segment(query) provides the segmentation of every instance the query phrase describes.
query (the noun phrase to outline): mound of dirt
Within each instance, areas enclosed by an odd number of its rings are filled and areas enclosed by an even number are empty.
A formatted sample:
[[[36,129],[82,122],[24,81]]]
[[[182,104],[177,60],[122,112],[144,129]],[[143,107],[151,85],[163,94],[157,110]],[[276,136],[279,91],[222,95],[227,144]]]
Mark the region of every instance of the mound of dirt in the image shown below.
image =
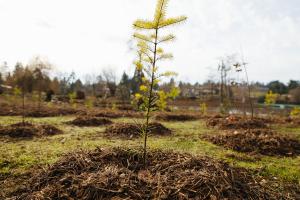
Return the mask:
[[[230,149],[241,152],[258,153],[263,155],[274,156],[295,156],[300,155],[300,142],[296,139],[283,135],[281,135],[275,132],[270,130],[266,130],[262,129],[263,130],[249,130],[231,131],[227,131],[219,134],[213,135],[207,135],[203,138],[217,145],[223,146]]]
[[[41,131],[41,135],[44,136],[50,136],[54,135],[61,134],[64,132],[62,131],[56,127],[52,125],[48,125],[44,124],[45,125],[41,125],[39,126]]]
[[[36,106],[28,105],[27,105],[24,113],[26,117],[53,117],[57,116],[66,115],[81,114],[85,112],[75,109],[71,108],[55,107],[51,107],[51,108],[44,106],[39,109],[38,110]],[[0,109],[0,116],[19,116],[23,114],[23,110],[21,106],[13,105],[8,105]]]
[[[195,115],[185,114],[178,114],[164,113],[166,114],[161,114],[156,116],[156,120],[169,121],[189,121],[198,120],[199,118],[199,117]]]
[[[255,119],[257,118],[251,119],[234,116],[230,116],[225,118],[220,116],[216,116],[207,120],[206,125],[209,127],[218,127],[218,128],[223,130],[230,129],[252,129],[267,128],[267,126],[264,120],[260,119]]]
[[[300,118],[294,118],[288,117],[290,118],[286,118],[284,121],[286,124],[287,122],[289,126],[292,127],[296,127],[300,126]]]
[[[6,105],[4,106],[0,105],[1,109],[0,110],[0,116],[17,116],[22,114],[21,110],[19,110],[15,107],[17,106]]]
[[[35,109],[30,111],[26,111],[25,116],[28,117],[33,117],[37,118],[42,117],[51,117],[67,115],[79,114],[83,111],[76,110],[71,108],[57,108],[49,109],[43,108],[39,110],[37,109]]]
[[[126,105],[122,104],[124,105],[119,105],[117,106],[118,110],[122,110],[127,111],[129,110],[134,111],[135,110],[133,106],[129,104],[130,105]]]
[[[97,149],[93,151],[84,151],[68,154],[47,169],[39,172],[30,179],[26,189],[14,192],[15,199],[82,199],[86,200],[99,199],[107,200],[110,199],[176,199],[273,199],[285,199],[286,196],[280,192],[271,191],[267,186],[268,181],[253,176],[251,172],[245,169],[232,167],[225,163],[204,157],[200,158],[194,157],[188,154],[179,154],[171,152],[165,152],[157,151],[149,152],[146,169],[143,169],[142,162],[142,153],[128,149]]]
[[[62,132],[62,131],[54,126],[50,125],[36,125],[26,122],[24,123],[20,123],[14,124],[0,128],[0,135],[7,136],[14,138],[27,138],[38,137],[55,135],[63,133]]]
[[[82,117],[78,117],[72,121],[66,123],[73,125],[84,127],[90,127],[97,126],[108,125],[113,123],[112,121],[106,118],[94,117],[89,116],[86,116]]]
[[[129,123],[117,123],[119,124],[115,124],[106,128],[105,132],[108,137],[112,136],[129,138],[133,138],[140,137],[140,128],[137,124]],[[150,135],[161,135],[159,136],[169,135],[171,134],[171,130],[159,123],[150,123],[149,127],[149,131]]]
[[[143,114],[142,113],[130,111],[130,112],[114,111],[105,110],[105,111],[98,112],[96,113],[91,114],[96,117],[113,118],[120,118],[124,117],[135,118],[139,118],[143,116]]]

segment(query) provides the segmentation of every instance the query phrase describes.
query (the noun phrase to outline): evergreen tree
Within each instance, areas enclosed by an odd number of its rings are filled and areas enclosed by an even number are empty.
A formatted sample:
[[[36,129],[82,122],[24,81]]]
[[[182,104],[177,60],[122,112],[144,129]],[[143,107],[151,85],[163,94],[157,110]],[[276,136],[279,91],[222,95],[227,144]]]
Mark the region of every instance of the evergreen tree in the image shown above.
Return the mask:
[[[125,104],[130,98],[131,93],[130,88],[131,83],[128,75],[124,72],[123,74],[120,82],[117,89],[117,93],[116,91],[118,97],[122,100],[123,104]]]
[[[2,85],[4,81],[3,80],[1,72],[0,74],[0,94],[4,93],[3,92]]]
[[[142,94],[137,95],[137,98],[141,98],[144,103],[144,107],[146,111],[146,121],[142,127],[142,132],[144,136],[144,149],[143,147],[144,155],[144,166],[146,165],[147,143],[147,139],[148,135],[151,112],[154,111],[160,96],[164,96],[161,92],[156,89],[160,80],[160,78],[175,75],[171,72],[167,72],[159,74],[158,70],[159,66],[156,64],[160,61],[172,58],[172,54],[168,53],[165,53],[163,49],[161,48],[161,44],[167,42],[174,40],[175,36],[171,34],[165,36],[161,36],[161,29],[177,24],[186,20],[186,16],[182,16],[173,18],[166,18],[166,10],[169,0],[158,0],[155,12],[154,18],[151,20],[136,20],[134,23],[134,27],[138,30],[144,31],[150,33],[143,34],[140,32],[135,33],[134,36],[139,42],[138,43],[142,47],[144,58],[142,58],[142,62],[137,63],[137,67],[139,70],[143,70],[145,76],[143,79],[143,85],[140,86],[140,90]]]

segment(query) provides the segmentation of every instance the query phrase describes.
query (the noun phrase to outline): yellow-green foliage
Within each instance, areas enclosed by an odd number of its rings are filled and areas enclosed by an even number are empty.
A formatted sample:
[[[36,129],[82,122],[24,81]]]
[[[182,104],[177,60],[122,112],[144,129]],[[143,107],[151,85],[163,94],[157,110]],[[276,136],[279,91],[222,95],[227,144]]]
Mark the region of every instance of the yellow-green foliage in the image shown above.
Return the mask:
[[[74,92],[68,94],[70,104],[75,108],[76,106],[75,100],[76,98],[76,93]]]
[[[268,105],[275,104],[276,102],[276,100],[278,96],[278,94],[274,93],[271,91],[270,91],[266,94],[265,99],[265,104]]]
[[[143,101],[143,106],[146,111],[146,121],[141,132],[144,136],[144,166],[146,161],[147,134],[151,112],[155,110],[157,106],[163,109],[166,107],[166,100],[168,95],[163,92],[158,90],[158,84],[163,77],[173,76],[176,73],[170,72],[160,73],[159,70],[158,62],[161,61],[173,58],[173,55],[169,53],[165,53],[163,49],[159,46],[163,43],[172,41],[175,37],[173,34],[163,35],[159,34],[161,29],[169,26],[177,24],[186,20],[185,16],[170,18],[166,18],[166,10],[169,0],[157,0],[157,4],[154,16],[154,18],[150,20],[141,20],[139,19],[134,22],[134,28],[144,32],[136,32],[134,35],[138,42],[138,45],[142,45],[142,54],[143,56],[136,65],[144,74],[142,86],[140,88],[140,94],[136,94],[137,101]],[[138,46],[140,50],[141,46]]]
[[[169,72],[159,73],[159,66],[156,64],[160,61],[170,59],[174,56],[170,53],[165,53],[163,49],[160,46],[162,43],[169,42],[175,39],[175,36],[172,34],[164,35],[160,36],[159,32],[162,28],[176,24],[183,21],[187,18],[183,16],[172,18],[166,18],[166,10],[169,0],[158,0],[153,20],[137,20],[134,22],[134,26],[137,30],[141,30],[147,33],[136,32],[134,36],[137,40],[137,51],[139,56],[139,60],[135,62],[137,70],[142,70],[144,75],[143,80],[143,84],[140,88],[140,93],[135,95],[135,102],[143,102],[144,106],[140,106],[145,109],[150,108],[149,110],[156,109],[155,106],[162,110],[166,108],[168,98],[174,98],[178,96],[179,90],[175,88],[168,93],[166,93],[157,89],[159,83],[163,77],[168,77],[177,75],[173,72]]]
[[[15,87],[13,91],[14,95],[16,96],[20,96],[22,92],[20,88],[16,87]]]
[[[158,97],[157,105],[159,110],[164,111],[166,109],[167,105],[167,100],[168,96],[167,93],[166,93],[163,91],[159,91],[158,93],[159,99]]]
[[[200,112],[202,115],[206,115],[207,113],[207,107],[206,103],[201,103],[200,106]]]
[[[48,102],[47,105],[47,107],[52,108],[53,107],[53,103],[52,102]]]
[[[300,107],[294,107],[290,114],[292,117],[300,117]]]
[[[85,102],[85,106],[89,109],[93,108],[93,100],[91,99],[87,99]]]
[[[116,110],[117,108],[117,107],[116,103],[112,103],[112,107],[111,108],[112,110]]]

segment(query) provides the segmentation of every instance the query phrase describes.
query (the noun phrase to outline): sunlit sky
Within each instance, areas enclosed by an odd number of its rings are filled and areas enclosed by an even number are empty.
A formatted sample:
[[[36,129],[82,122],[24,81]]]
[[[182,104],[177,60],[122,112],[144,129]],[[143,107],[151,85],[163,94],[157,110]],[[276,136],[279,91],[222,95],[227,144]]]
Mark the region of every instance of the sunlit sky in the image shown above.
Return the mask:
[[[7,61],[9,66],[13,67],[18,60],[26,64],[32,57],[37,55],[46,56],[50,62],[56,66],[56,71],[70,72],[74,70],[78,75],[89,74],[100,74],[103,68],[112,67],[119,76],[125,71],[132,74],[134,70],[132,63],[135,57],[134,51],[130,50],[133,31],[132,24],[136,18],[148,19],[153,16],[156,0],[25,0],[0,0],[0,63]],[[177,80],[200,82],[207,80],[211,70],[217,67],[218,59],[223,56],[243,52],[245,60],[249,63],[248,67],[250,79],[265,82],[277,79],[287,82],[290,78],[300,80],[300,0],[171,0],[168,9],[168,16],[186,15],[188,19],[185,23],[170,29],[177,37],[176,41],[167,47],[174,55],[174,59],[161,67],[167,70],[172,70],[179,73]]]

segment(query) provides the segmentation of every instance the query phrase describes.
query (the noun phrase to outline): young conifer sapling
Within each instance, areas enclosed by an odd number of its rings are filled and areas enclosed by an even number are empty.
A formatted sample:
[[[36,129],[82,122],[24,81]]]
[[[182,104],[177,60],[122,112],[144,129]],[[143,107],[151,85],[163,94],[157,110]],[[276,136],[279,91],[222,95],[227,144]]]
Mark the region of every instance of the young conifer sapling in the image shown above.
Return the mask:
[[[159,66],[156,64],[160,61],[173,58],[172,54],[168,53],[165,53],[161,46],[162,43],[173,41],[176,37],[172,34],[162,36],[160,31],[166,28],[184,21],[188,18],[184,16],[182,16],[171,18],[166,18],[166,10],[169,0],[157,0],[156,10],[155,11],[154,18],[151,20],[136,20],[133,25],[135,29],[146,32],[145,34],[141,32],[135,32],[134,37],[139,41],[144,41],[144,45],[145,52],[143,52],[145,58],[140,66],[145,74],[145,76],[143,79],[143,85],[141,85],[140,90],[141,94],[136,94],[136,98],[141,98],[143,101],[144,107],[146,111],[146,121],[143,125],[141,131],[144,136],[143,155],[143,161],[144,167],[146,166],[147,146],[147,137],[148,137],[151,112],[155,110],[159,97],[159,92],[157,88],[159,82],[162,77],[172,76],[175,74],[171,72],[160,73],[158,72]]]

